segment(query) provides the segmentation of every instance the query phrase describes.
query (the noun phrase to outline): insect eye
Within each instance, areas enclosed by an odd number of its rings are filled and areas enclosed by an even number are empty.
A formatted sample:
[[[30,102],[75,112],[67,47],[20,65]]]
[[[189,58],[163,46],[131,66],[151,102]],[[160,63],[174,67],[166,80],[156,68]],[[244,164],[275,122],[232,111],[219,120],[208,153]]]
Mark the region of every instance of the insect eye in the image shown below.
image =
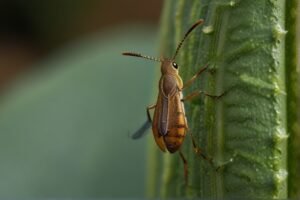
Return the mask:
[[[178,69],[178,67],[177,63],[173,62],[172,65],[175,69]]]

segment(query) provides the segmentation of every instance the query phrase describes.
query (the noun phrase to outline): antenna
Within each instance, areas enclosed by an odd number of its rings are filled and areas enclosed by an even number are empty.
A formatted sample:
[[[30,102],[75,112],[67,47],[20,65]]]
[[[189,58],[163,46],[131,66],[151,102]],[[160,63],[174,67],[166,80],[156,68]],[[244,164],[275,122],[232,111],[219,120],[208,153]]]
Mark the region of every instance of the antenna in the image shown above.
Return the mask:
[[[178,53],[183,43],[187,37],[193,30],[194,29],[199,25],[201,25],[204,21],[205,20],[201,19],[199,20],[194,24],[192,26],[185,34],[183,39],[181,41],[177,47],[176,51],[173,57],[173,61],[174,60]]]
[[[163,60],[159,59],[153,57],[147,56],[137,53],[127,52],[123,52],[122,55],[129,56],[139,57],[155,61],[159,62],[163,62],[161,61]]]

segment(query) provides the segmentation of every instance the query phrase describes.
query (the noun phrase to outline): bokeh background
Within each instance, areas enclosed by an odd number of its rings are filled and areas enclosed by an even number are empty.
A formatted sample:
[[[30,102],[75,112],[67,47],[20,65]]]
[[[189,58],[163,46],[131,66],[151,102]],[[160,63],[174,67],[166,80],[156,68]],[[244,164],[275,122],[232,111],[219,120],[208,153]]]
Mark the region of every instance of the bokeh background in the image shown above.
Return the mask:
[[[11,0],[1,0],[0,7],[0,197],[21,198],[59,197],[82,198],[110,197],[114,198],[125,197],[144,197],[147,171],[147,138],[134,142],[128,136],[146,120],[146,105],[153,103],[158,69],[154,62],[121,56],[121,51],[132,50],[158,57],[158,30],[162,1],[158,0],[147,1],[131,0],[124,1],[96,0],[29,0],[25,1]]]

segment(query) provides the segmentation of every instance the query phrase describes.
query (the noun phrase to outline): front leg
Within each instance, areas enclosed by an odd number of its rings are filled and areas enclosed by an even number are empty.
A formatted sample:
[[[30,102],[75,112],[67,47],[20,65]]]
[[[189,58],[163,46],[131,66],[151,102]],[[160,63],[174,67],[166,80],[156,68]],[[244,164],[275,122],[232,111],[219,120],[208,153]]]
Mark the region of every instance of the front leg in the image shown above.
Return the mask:
[[[203,72],[207,70],[208,68],[208,64],[206,65],[202,68],[189,80],[183,85],[182,89],[189,87],[201,74]]]

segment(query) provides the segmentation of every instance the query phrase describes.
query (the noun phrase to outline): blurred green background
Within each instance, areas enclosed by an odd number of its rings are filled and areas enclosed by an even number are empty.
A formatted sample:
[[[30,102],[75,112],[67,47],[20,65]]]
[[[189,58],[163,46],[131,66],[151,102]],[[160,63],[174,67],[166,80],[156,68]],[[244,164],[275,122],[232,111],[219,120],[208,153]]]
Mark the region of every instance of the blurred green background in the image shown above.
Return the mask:
[[[83,1],[79,0],[50,0],[38,1],[34,0],[24,1],[5,0],[0,2],[0,163],[0,197],[74,197],[78,198],[113,197],[144,197],[145,191],[147,157],[146,150],[146,139],[135,141],[131,140],[128,135],[141,125],[146,118],[145,107],[153,102],[154,80],[159,70],[153,62],[121,56],[122,51],[130,50],[157,56],[157,30],[162,1],[156,0],[145,3],[137,0],[122,1],[96,0]]]

